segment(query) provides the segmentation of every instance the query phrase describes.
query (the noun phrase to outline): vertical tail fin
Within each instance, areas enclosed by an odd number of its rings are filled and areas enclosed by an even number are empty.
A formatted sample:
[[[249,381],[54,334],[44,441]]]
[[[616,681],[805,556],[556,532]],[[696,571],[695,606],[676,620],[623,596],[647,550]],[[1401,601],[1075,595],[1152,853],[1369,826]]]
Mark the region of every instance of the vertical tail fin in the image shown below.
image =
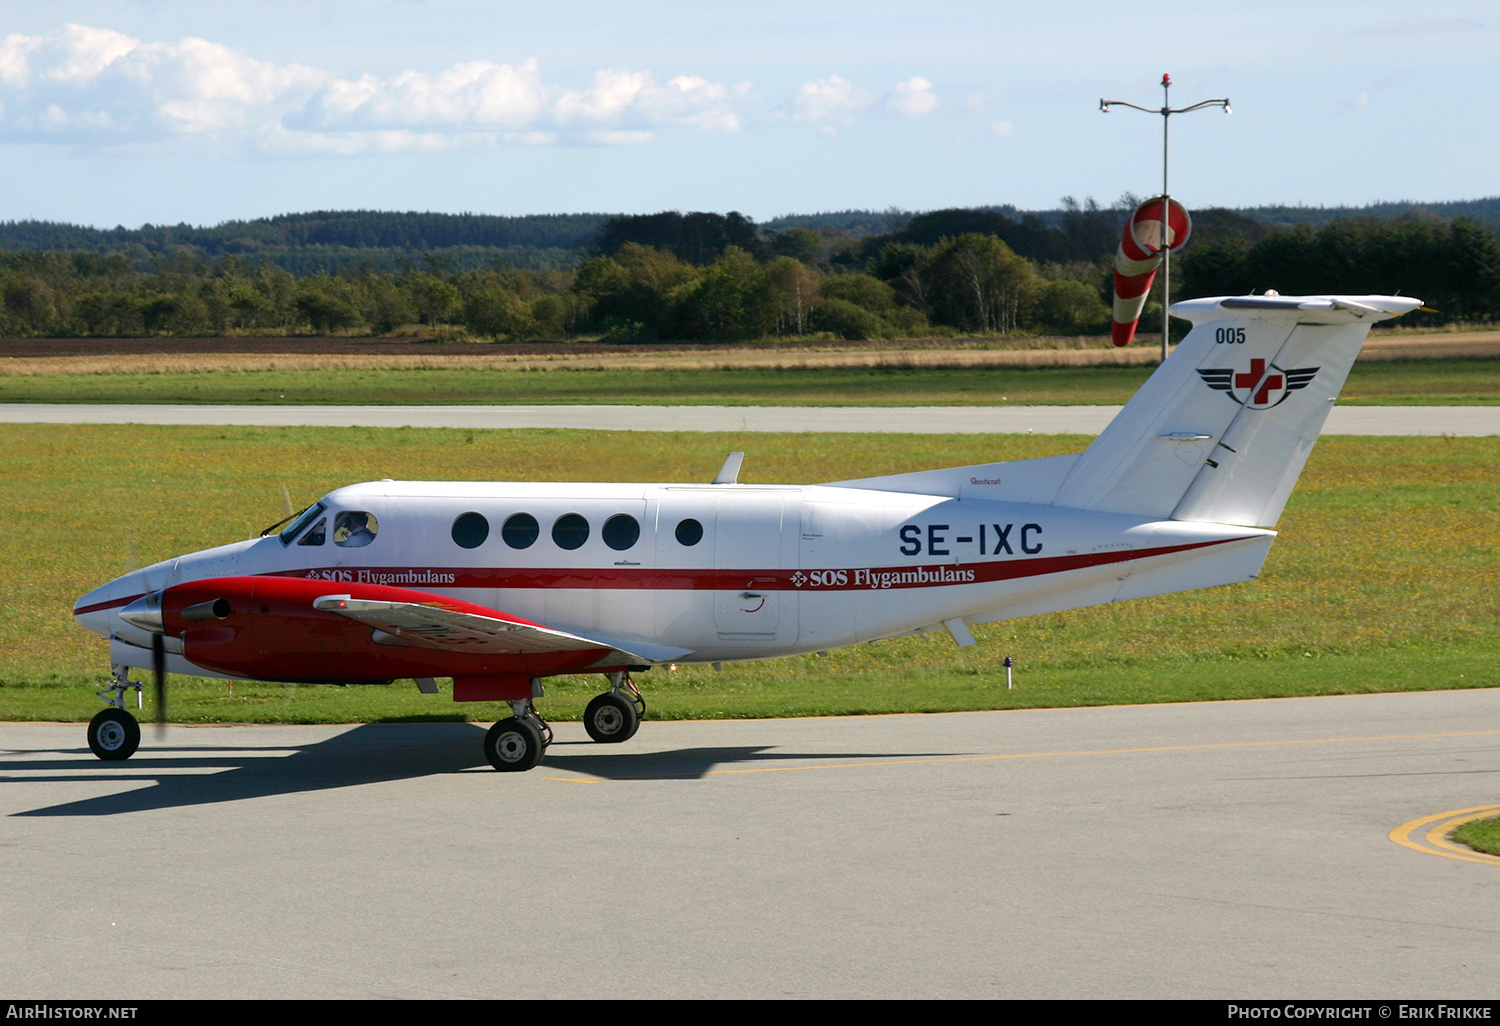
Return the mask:
[[[1193,300],[1173,305],[1172,314],[1195,322],[1191,333],[1074,464],[1052,503],[1058,505],[1177,519],[1267,527],[1275,524],[1372,323],[1416,310],[1420,300],[1383,296],[1281,297],[1272,295]]]

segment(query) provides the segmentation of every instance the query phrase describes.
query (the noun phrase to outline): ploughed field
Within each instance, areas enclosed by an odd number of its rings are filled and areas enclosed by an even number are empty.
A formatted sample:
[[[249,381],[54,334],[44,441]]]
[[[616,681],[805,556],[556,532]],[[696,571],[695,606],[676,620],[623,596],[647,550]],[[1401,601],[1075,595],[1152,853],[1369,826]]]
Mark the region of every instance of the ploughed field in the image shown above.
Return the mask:
[[[1100,338],[942,339],[877,342],[802,341],[727,345],[437,342],[410,338],[0,339],[0,402],[96,402],[294,404],[457,404],[554,403],[828,405],[1118,404],[1127,400],[1155,367],[1158,349],[1146,338],[1121,351]],[[1344,402],[1377,404],[1489,404],[1500,401],[1500,331],[1410,333],[1373,332],[1345,390]]]

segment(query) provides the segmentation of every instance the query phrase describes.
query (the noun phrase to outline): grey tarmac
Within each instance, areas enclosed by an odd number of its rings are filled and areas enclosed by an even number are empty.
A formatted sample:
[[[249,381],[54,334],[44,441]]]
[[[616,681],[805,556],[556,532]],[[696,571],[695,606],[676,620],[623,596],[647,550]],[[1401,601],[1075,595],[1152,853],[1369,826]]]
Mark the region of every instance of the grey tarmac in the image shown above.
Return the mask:
[[[493,429],[538,428],[588,428],[597,430],[912,433],[1063,433],[1098,434],[1119,410],[1119,406],[915,407],[823,407],[548,405],[534,406],[281,406],[69,404],[0,404],[0,423],[63,423],[309,426],[431,427]],[[1478,407],[1343,406],[1332,409],[1325,431],[1330,434],[1487,436],[1500,434],[1500,406]]]
[[[789,720],[649,722],[623,746],[590,745],[578,725],[565,723],[538,769],[501,775],[482,763],[477,724],[173,727],[126,763],[98,763],[85,748],[82,724],[0,724],[0,812],[7,885],[0,893],[0,992],[28,998],[309,997],[378,998],[896,997],[1492,999],[1500,979],[1500,859],[1479,862],[1421,852],[1389,839],[1401,823],[1500,800],[1500,689],[1148,706]]]

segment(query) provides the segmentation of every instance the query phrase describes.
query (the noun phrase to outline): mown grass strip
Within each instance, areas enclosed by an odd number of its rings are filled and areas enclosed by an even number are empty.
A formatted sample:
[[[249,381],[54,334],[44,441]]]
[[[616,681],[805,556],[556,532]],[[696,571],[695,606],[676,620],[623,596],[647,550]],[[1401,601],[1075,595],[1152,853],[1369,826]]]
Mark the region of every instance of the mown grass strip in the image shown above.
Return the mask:
[[[475,404],[793,405],[888,406],[1033,404],[1110,405],[1125,403],[1151,373],[1152,367],[1045,368],[872,366],[771,368],[754,366],[699,369],[591,369],[562,365],[521,370],[438,367],[254,371],[216,370],[210,373],[4,375],[0,364],[0,402],[26,402],[376,405]],[[1500,402],[1500,359],[1471,359],[1356,363],[1341,402],[1370,405],[1492,405]]]
[[[1478,851],[1494,855],[1500,855],[1500,818],[1489,818],[1469,822],[1459,827],[1452,835],[1453,839]]]
[[[957,650],[946,637],[904,639],[811,657],[646,673],[641,680],[655,717],[768,716],[1179,701],[1500,685],[1500,589],[1496,588],[1499,439],[1333,438],[1321,441],[1279,526],[1282,533],[1258,582],[983,626],[977,648]],[[286,513],[283,487],[298,506],[343,483],[380,478],[519,480],[710,480],[728,449],[747,450],[743,482],[809,482],[1078,451],[1089,439],[1066,436],[759,435],[620,432],[0,425],[0,561],[7,573],[6,612],[0,619],[0,719],[84,719],[100,707],[93,693],[108,674],[105,643],[72,623],[69,613],[77,596],[130,567],[251,535]],[[383,719],[491,719],[497,710],[418,695],[408,682],[389,688],[318,688],[183,680],[173,686],[173,719],[208,721],[350,722]],[[575,717],[599,686],[595,678],[550,680],[545,715]],[[1016,690],[1005,691],[1002,658],[1017,658]]]

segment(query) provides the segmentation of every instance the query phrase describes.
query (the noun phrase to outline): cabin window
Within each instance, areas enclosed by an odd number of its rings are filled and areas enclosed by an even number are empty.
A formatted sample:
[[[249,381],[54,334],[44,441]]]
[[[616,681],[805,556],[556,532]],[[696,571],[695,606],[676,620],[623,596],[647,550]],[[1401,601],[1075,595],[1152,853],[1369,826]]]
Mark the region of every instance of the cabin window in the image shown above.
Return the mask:
[[[557,518],[552,529],[552,538],[559,547],[566,550],[575,550],[584,545],[589,536],[589,525],[584,517],[575,513],[570,513]]]
[[[323,517],[298,542],[298,546],[319,546],[324,544],[326,537],[326,528],[327,520]]]
[[[620,551],[627,550],[635,545],[640,535],[640,527],[636,518],[628,514],[618,514],[609,518],[603,526],[601,535],[606,544],[612,549]]]
[[[507,545],[514,549],[526,549],[536,541],[539,535],[539,526],[535,517],[527,513],[517,513],[507,519],[502,528],[502,538]]]
[[[465,549],[477,548],[487,539],[490,529],[487,519],[479,512],[467,512],[457,517],[451,528],[451,534],[455,543]]]
[[[695,519],[688,518],[681,521],[677,526],[675,532],[675,537],[681,545],[690,547],[699,543],[703,536],[703,528],[700,522]]]
[[[346,511],[338,514],[335,520],[334,537],[335,544],[342,547],[361,547],[371,544],[378,532],[377,518],[370,513],[359,511]]]

